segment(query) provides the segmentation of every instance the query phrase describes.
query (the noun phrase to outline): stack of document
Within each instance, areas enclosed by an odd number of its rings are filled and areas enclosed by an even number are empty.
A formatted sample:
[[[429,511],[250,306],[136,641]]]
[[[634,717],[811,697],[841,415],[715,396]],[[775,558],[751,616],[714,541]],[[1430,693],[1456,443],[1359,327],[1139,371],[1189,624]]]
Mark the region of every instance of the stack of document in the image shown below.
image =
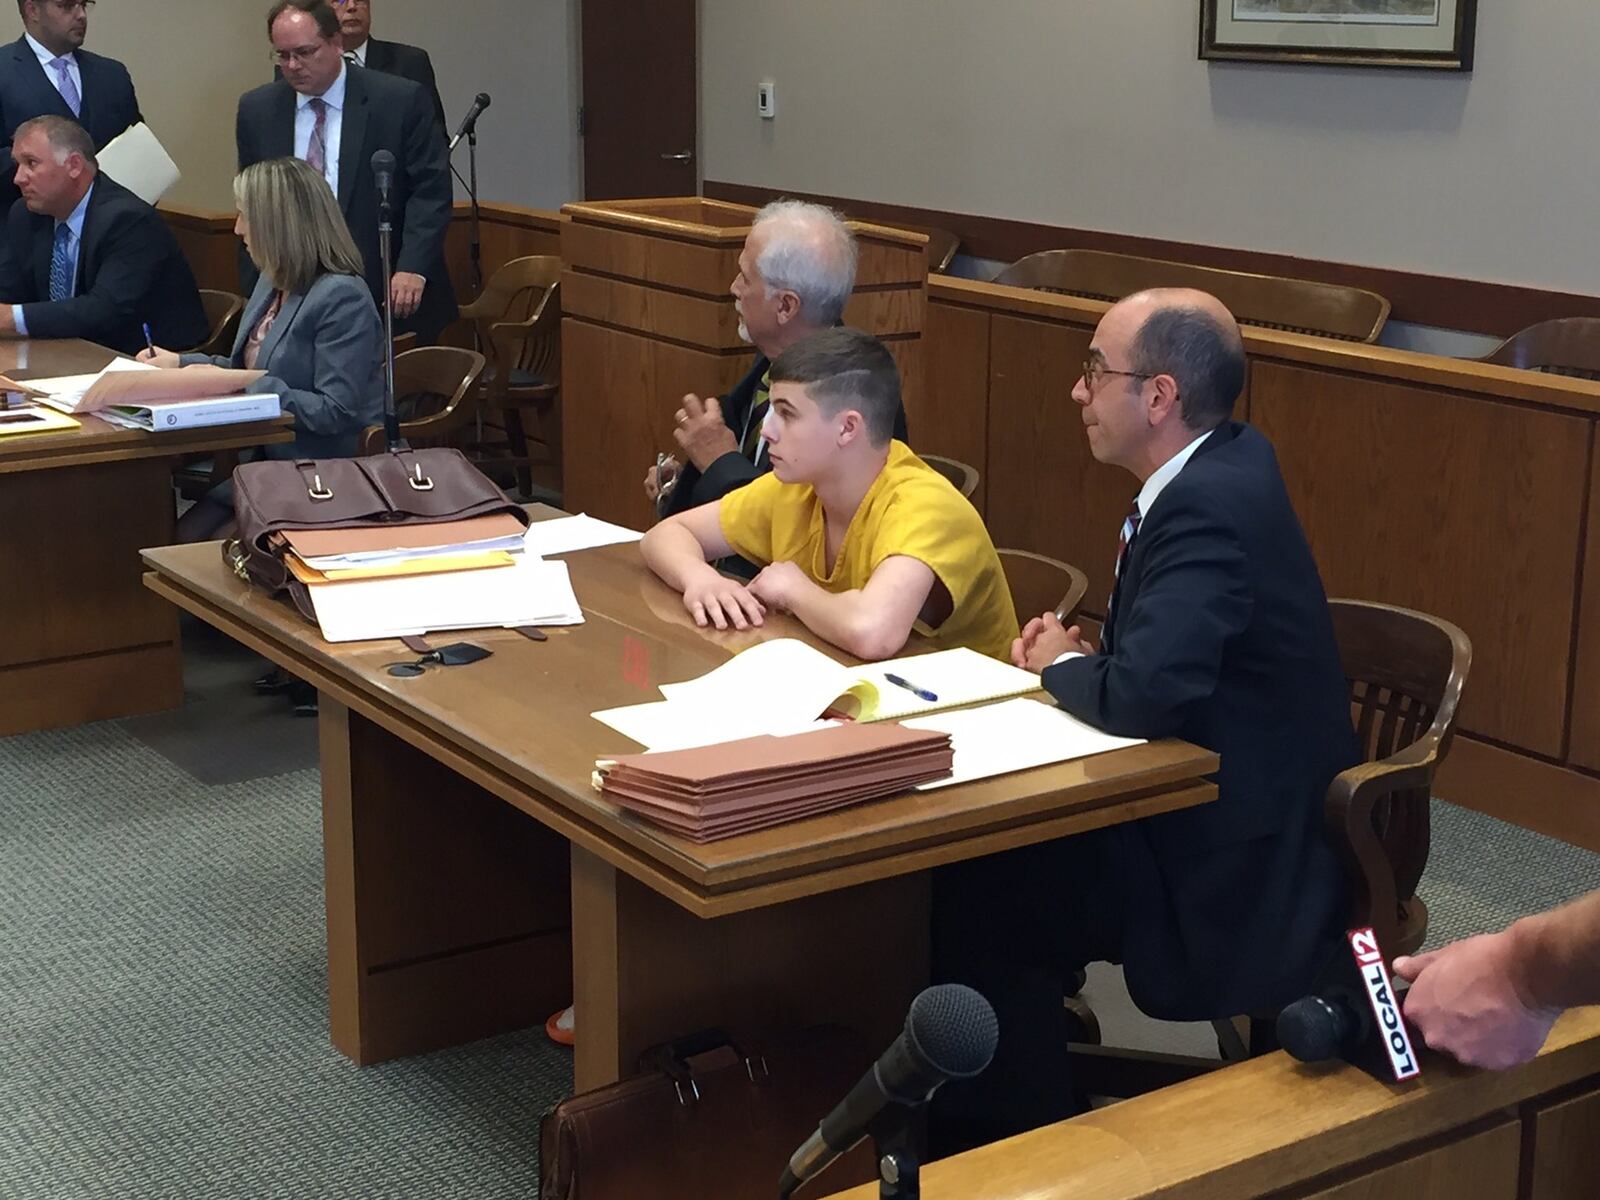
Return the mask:
[[[524,551],[522,522],[512,513],[498,513],[458,521],[280,532],[284,561],[295,578],[306,586],[325,640],[336,642],[394,637],[464,628],[575,624],[583,620],[565,563],[545,561]]]
[[[895,793],[946,776],[952,768],[952,750],[948,734],[907,729],[903,726],[846,724],[786,737],[759,736],[706,748],[626,756],[597,762],[596,783],[604,796],[623,807],[698,843],[750,832]]]
[[[280,416],[279,397],[273,393],[250,393],[245,390],[264,376],[264,372],[223,368],[208,364],[163,369],[126,359],[117,359],[97,374],[30,380],[25,386],[45,404],[67,414],[91,413],[115,425],[144,430],[174,430],[270,420]]]
[[[659,687],[666,700],[595,712],[593,717],[651,750],[672,750],[764,734],[787,735],[812,727],[824,713],[831,712],[863,723],[883,721],[1037,691],[1042,686],[1037,675],[964,648],[857,666],[845,666],[796,639],[775,639],[752,646],[701,678]]]

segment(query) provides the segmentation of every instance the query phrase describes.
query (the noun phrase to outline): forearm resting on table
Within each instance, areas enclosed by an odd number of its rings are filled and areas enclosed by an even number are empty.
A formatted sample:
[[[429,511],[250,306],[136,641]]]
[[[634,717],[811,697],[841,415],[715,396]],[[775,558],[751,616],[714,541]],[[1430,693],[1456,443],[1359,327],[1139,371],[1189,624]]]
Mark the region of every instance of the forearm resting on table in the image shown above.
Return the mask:
[[[665,582],[681,593],[697,578],[707,572],[716,573],[706,560],[706,552],[696,535],[676,519],[669,519],[649,530],[640,544],[642,556],[653,572]]]
[[[911,633],[912,623],[872,601],[862,589],[833,594],[808,580],[806,586],[798,590],[791,600],[791,611],[808,629],[860,659],[871,661],[891,658],[903,649]]]
[[[1600,1003],[1600,890],[1562,907],[1516,921],[1507,931],[1517,968],[1517,982],[1525,1003],[1535,1007],[1563,1008]]]

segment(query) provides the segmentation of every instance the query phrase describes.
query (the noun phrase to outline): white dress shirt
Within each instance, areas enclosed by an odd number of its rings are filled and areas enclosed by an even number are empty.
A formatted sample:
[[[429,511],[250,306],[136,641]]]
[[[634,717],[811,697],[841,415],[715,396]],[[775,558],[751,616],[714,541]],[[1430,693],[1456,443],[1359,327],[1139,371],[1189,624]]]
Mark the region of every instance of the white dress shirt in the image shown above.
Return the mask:
[[[52,228],[52,257],[54,250],[53,240],[56,231],[63,223],[70,231],[67,246],[67,264],[70,289],[69,296],[77,294],[78,265],[80,254],[83,228],[94,185],[92,184],[65,222],[58,222]],[[24,337],[28,336],[22,304],[13,304],[11,308],[16,334]]]
[[[348,66],[342,60],[339,75],[321,97],[327,108],[324,133],[325,162],[323,174],[337,198],[339,188],[339,165],[342,140],[342,113],[346,98]],[[305,161],[316,122],[316,115],[309,105],[313,97],[298,95],[295,121],[294,144],[294,156]]]
[[[25,33],[24,37],[38,58],[45,72],[46,77],[59,93],[61,89],[60,77],[53,64],[58,56],[47,49],[30,35]],[[82,76],[75,54],[71,52],[65,56],[68,63],[67,71],[77,89],[81,105],[83,94]]]

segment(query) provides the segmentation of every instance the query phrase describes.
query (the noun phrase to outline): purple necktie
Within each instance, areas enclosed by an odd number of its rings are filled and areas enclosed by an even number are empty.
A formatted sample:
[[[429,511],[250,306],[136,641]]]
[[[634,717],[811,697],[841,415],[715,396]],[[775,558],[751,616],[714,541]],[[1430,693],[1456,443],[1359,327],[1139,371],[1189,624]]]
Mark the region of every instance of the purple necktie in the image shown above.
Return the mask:
[[[307,163],[320,174],[326,174],[326,103],[321,97],[311,99],[308,103],[315,115],[315,124],[309,140],[306,158]]]
[[[52,63],[58,73],[58,89],[62,97],[75,116],[81,116],[81,96],[69,70],[71,59],[65,55],[54,59]]]

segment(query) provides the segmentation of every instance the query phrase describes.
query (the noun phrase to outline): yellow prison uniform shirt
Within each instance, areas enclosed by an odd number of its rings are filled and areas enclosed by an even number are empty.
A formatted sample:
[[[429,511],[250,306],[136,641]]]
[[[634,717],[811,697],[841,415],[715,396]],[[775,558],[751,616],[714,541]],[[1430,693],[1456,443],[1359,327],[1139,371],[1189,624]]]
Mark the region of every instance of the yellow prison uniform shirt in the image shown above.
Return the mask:
[[[1002,567],[981,517],[957,489],[898,440],[891,442],[888,460],[852,518],[831,574],[826,571],[825,511],[811,484],[784,484],[770,472],[721,498],[720,522],[723,535],[736,553],[759,565],[791,560],[819,586],[835,594],[863,588],[884,559],[902,554],[927,564],[950,593],[954,609],[937,630],[918,620],[913,627],[940,648],[967,647],[1009,662],[1010,648],[1019,631],[1012,600]]]

